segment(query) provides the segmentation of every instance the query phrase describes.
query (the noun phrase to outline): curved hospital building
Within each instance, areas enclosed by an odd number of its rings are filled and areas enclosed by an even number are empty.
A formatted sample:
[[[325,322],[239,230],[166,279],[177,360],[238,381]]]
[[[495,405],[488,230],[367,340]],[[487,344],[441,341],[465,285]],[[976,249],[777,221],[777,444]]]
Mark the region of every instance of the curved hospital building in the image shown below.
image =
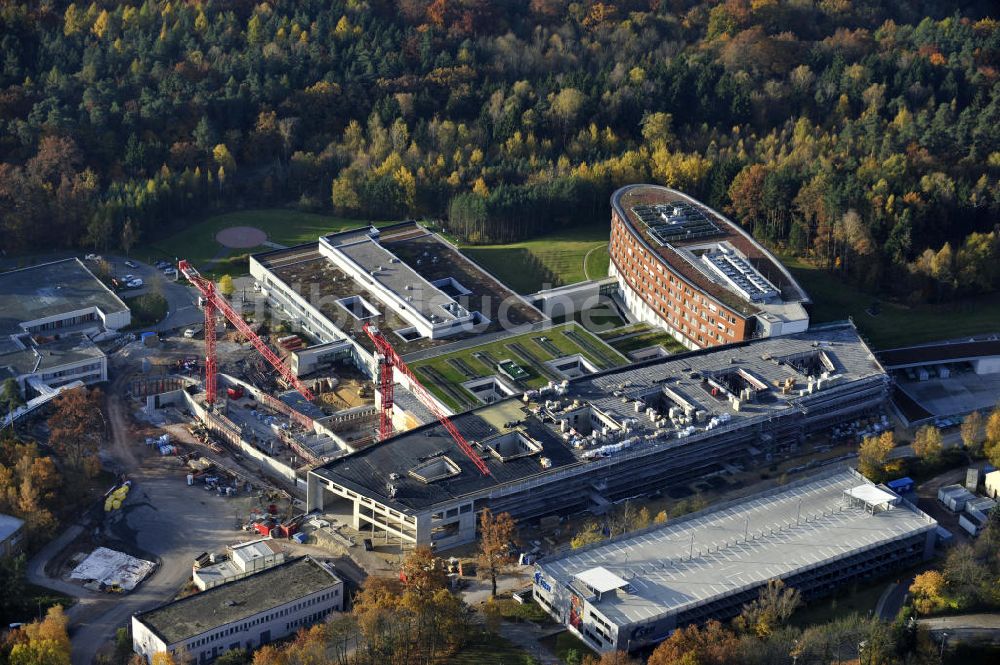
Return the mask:
[[[639,184],[622,187],[611,196],[612,220],[610,243],[610,275],[616,277],[626,306],[636,318],[665,329],[688,349],[699,349],[757,338],[776,336],[805,331],[810,323],[804,305],[810,302],[807,295],[783,265],[744,230],[724,216],[681,192],[658,185]]]

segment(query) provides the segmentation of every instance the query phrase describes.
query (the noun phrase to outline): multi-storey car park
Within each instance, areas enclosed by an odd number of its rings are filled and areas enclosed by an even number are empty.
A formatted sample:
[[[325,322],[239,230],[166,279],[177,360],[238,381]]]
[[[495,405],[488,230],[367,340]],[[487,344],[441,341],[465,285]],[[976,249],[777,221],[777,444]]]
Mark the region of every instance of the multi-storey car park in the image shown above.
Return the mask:
[[[807,601],[854,580],[871,579],[930,558],[936,539],[936,521],[890,491],[871,483],[853,470],[842,470],[779,487],[761,494],[718,505],[664,524],[541,560],[535,567],[533,597],[555,618],[597,651],[634,650],[660,641],[679,626],[735,616],[773,578],[799,590]]]
[[[92,383],[107,380],[107,360],[104,353],[93,343],[92,338],[106,331],[117,331],[131,324],[131,314],[125,303],[94,276],[79,259],[73,258],[7,272],[0,274],[0,378],[14,377],[22,390],[30,384],[35,393],[44,393],[75,382]]]
[[[889,382],[885,372],[850,322],[781,337],[756,340],[603,371],[554,384],[459,414],[452,421],[485,461],[491,475],[483,476],[455,447],[445,429],[436,424],[425,425],[315,469],[308,474],[308,508],[352,513],[355,529],[402,544],[434,544],[441,549],[475,540],[477,514],[483,507],[510,512],[518,521],[605,507],[609,502],[688,484],[727,465],[756,465],[796,451],[807,435],[878,410],[886,399]]]
[[[808,328],[807,295],[778,260],[735,223],[683,193],[662,186],[639,184],[623,187],[612,194],[612,223],[610,245],[610,274],[617,278],[626,307],[639,319],[663,328],[690,350],[758,338],[800,332]]]

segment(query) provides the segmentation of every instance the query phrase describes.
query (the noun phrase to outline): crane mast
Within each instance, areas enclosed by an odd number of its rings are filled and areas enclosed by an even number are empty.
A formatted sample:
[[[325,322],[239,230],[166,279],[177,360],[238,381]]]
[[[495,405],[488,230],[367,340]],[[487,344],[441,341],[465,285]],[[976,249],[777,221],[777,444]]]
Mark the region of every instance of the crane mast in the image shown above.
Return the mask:
[[[377,378],[378,387],[381,397],[381,405],[379,427],[379,439],[383,440],[391,436],[393,429],[391,415],[393,404],[393,368],[398,368],[409,380],[412,394],[427,408],[431,411],[454,440],[461,450],[484,476],[490,476],[489,468],[441,409],[405,363],[379,329],[369,323],[365,323],[363,329],[375,346],[378,365]]]
[[[217,372],[215,327],[216,323],[216,313],[221,312],[234,327],[249,340],[256,349],[275,369],[283,378],[308,400],[312,401],[315,397],[311,391],[302,383],[291,369],[269,348],[232,307],[217,289],[212,281],[203,277],[186,259],[178,262],[178,269],[198,291],[205,300],[204,310],[205,320],[204,326],[206,361],[206,376],[205,380],[206,400],[209,404],[214,404],[217,398]]]

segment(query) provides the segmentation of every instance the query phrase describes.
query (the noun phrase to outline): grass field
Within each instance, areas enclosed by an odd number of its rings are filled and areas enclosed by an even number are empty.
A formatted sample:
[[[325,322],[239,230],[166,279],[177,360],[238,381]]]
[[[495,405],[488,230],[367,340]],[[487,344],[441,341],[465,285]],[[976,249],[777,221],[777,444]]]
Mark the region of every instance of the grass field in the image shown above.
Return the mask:
[[[663,346],[670,354],[681,353],[687,350],[683,345],[666,332],[659,329],[648,329],[636,328],[637,332],[623,339],[615,339],[611,333],[601,336],[608,344],[624,355],[634,351],[658,345]],[[625,334],[630,333],[626,329]]]
[[[882,301],[878,297],[856,289],[824,271],[799,261],[785,258],[783,260],[813,300],[811,322],[816,323],[846,319],[850,316],[863,334],[876,349],[893,348],[931,341],[1000,330],[1000,293],[943,304],[908,306]],[[875,300],[880,300],[880,312],[876,317],[865,312]]]
[[[216,234],[226,228],[236,226],[253,226],[266,232],[271,242],[289,246],[317,240],[320,235],[370,223],[366,221],[283,209],[262,209],[230,212],[211,216],[172,235],[134,248],[131,255],[141,260],[187,258],[197,267],[202,268],[231,256],[249,252],[262,251],[264,247],[242,250],[225,248],[215,241]]]
[[[473,636],[465,646],[458,652],[450,656],[447,662],[453,665],[526,665],[535,662],[528,653],[500,635],[484,632]]]
[[[558,377],[540,364],[553,358],[581,354],[601,369],[626,364],[626,358],[575,323],[568,323],[545,331],[531,332],[419,361],[410,364],[420,380],[440,399],[452,409],[461,410],[478,402],[475,397],[459,385],[471,378],[494,376],[498,371],[488,363],[484,356],[495,362],[510,358],[527,371],[528,376],[522,383],[529,388],[537,388]],[[462,365],[473,373],[473,377],[462,372],[456,365]],[[524,349],[531,358],[524,357],[516,348]],[[585,342],[579,343],[567,335],[567,332]],[[549,341],[540,343],[539,337],[545,337]],[[551,353],[550,343],[559,353]]]
[[[492,245],[460,246],[463,252],[516,291],[523,294],[533,293],[547,286],[559,286],[586,280],[588,274],[591,279],[607,276],[609,257],[607,249],[610,228],[605,225],[590,225],[571,230],[563,230],[520,242],[503,245]]]

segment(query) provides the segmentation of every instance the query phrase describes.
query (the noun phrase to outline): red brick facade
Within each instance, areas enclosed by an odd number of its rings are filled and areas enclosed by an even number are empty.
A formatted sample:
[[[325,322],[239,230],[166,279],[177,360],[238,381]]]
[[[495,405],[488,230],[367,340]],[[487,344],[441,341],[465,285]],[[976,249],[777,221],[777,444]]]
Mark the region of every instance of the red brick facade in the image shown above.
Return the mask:
[[[679,334],[689,341],[689,346],[704,348],[741,341],[749,338],[753,330],[752,319],[732,310],[698,288],[670,266],[663,257],[649,250],[633,229],[612,209],[612,224],[609,250],[612,263],[624,288],[630,288],[675,334]]]

